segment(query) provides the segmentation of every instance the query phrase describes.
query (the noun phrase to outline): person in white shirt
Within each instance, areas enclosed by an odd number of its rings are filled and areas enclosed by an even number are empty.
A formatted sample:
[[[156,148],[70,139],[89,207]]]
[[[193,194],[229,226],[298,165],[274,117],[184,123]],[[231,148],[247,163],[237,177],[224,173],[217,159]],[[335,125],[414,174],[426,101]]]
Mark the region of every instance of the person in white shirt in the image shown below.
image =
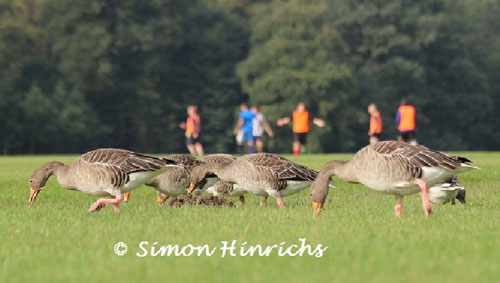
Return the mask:
[[[266,121],[262,113],[259,112],[257,106],[252,106],[251,110],[256,116],[253,120],[253,134],[256,146],[257,152],[263,152],[263,138],[264,130],[271,138],[275,135],[274,134],[268,123]]]

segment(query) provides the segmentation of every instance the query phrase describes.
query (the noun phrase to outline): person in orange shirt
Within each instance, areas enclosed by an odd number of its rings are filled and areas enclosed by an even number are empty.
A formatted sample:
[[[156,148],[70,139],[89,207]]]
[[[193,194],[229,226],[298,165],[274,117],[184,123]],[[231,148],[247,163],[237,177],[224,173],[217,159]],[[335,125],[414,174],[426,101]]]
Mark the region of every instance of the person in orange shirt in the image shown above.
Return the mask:
[[[379,141],[380,139],[380,135],[382,131],[382,119],[380,114],[377,108],[376,104],[372,103],[368,106],[368,112],[370,115],[370,119],[369,130],[368,132],[370,144],[372,144]]]
[[[204,152],[203,147],[200,141],[201,123],[199,115],[197,113],[197,106],[193,105],[189,105],[187,109],[188,116],[185,122],[180,123],[179,126],[181,129],[185,129],[186,145],[191,155],[197,156],[203,156]]]
[[[306,153],[307,135],[309,131],[309,113],[306,109],[304,103],[299,103],[296,109],[293,113],[292,119],[293,139],[293,153],[295,156]],[[285,117],[277,120],[276,124],[279,126],[282,126],[290,122],[290,117]],[[313,118],[313,124],[319,127],[324,127],[325,123],[323,119]]]
[[[418,144],[415,137],[415,128],[416,124],[415,121],[415,109],[412,105],[408,104],[406,100],[402,100],[399,108],[396,114],[396,120],[397,128],[400,134],[399,138],[397,139],[409,143],[413,145],[417,145]]]

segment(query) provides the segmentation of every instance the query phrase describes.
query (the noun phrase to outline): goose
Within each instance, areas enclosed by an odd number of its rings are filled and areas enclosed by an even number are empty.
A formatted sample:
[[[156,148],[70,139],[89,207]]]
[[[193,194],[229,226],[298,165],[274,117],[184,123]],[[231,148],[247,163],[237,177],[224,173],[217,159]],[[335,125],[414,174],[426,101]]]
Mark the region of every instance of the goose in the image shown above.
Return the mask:
[[[104,148],[106,149],[97,149],[86,153],[77,158],[70,166],[66,165],[58,161],[51,161],[34,170],[30,177],[30,192],[29,203],[33,204],[49,178],[54,175],[61,186],[67,189],[74,190],[93,195],[100,196],[111,196],[115,198],[100,198],[90,207],[88,211],[98,211],[107,204],[113,204],[115,212],[119,212],[119,204],[123,199],[121,195],[123,191],[129,191],[134,189],[143,184],[148,180],[162,173],[171,168],[180,166],[174,161],[167,159],[162,159],[136,153],[131,151],[120,149]]]
[[[456,175],[450,178],[443,183],[429,188],[429,199],[431,203],[436,204],[443,204],[447,203],[451,201],[452,205],[455,205],[455,200],[458,199],[461,203],[465,203],[465,188],[458,183],[458,179]]]
[[[330,161],[323,166],[318,176],[311,186],[310,193],[314,214],[318,216],[328,193],[328,178],[334,175],[345,181],[353,183],[360,183],[373,190],[386,194],[394,195],[396,199],[395,212],[398,217],[402,214],[402,199],[405,195],[409,195],[421,191],[422,195],[422,207],[426,216],[432,212],[429,200],[428,188],[440,183],[456,174],[479,168],[468,164],[471,160],[461,157],[450,156],[444,153],[431,150],[423,146],[416,146],[397,141],[382,141],[367,146],[358,151],[350,161]]]
[[[216,175],[223,181],[233,184],[249,193],[265,197],[268,196],[275,198],[279,206],[283,208],[284,206],[282,198],[300,191],[309,186],[314,180],[318,173],[310,168],[294,163],[283,157],[274,154],[266,153],[256,153],[242,156],[225,166],[212,163],[203,164],[193,169],[191,176],[189,193],[200,186],[206,176],[212,173]]]
[[[245,200],[244,195],[248,192],[236,184],[224,181],[219,181],[207,188],[207,192],[215,196],[223,196],[238,197],[242,205],[245,205]]]
[[[209,175],[217,178],[218,182],[205,186],[207,192],[215,196],[222,196],[222,195],[234,197],[238,197],[240,202],[245,206],[245,200],[244,196],[247,192],[236,184],[234,184],[220,180],[215,174]],[[200,160],[206,163],[213,164],[219,166],[227,166],[237,159],[233,155],[225,154],[214,154],[210,155],[207,155]]]
[[[159,175],[149,180],[145,185],[155,188],[158,191],[157,202],[161,204],[169,197],[174,197],[186,193],[189,187],[190,172],[197,166],[205,162],[217,162],[223,164],[230,162],[236,158],[228,154],[220,154],[210,155],[201,160],[198,160],[189,155],[181,154],[174,154],[163,157],[166,159],[172,160],[184,166],[184,168],[175,168]],[[215,176],[210,176],[206,179],[206,183],[199,189],[194,192],[197,195],[201,195],[202,191],[211,186],[219,179]]]

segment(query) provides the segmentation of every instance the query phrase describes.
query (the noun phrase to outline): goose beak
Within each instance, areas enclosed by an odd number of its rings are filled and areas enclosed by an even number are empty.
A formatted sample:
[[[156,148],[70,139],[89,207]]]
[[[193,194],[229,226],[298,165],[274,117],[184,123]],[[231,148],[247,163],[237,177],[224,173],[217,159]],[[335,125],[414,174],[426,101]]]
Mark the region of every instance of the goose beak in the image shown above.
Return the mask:
[[[32,204],[35,202],[37,196],[41,190],[42,189],[38,190],[34,190],[33,188],[30,188],[30,192],[29,203]]]
[[[128,202],[130,195],[130,191],[126,191],[128,192],[124,192],[123,195],[124,197],[123,198],[124,202]]]
[[[318,216],[319,216],[321,210],[323,206],[323,203],[320,203],[312,201],[313,211],[313,215]]]
[[[195,184],[191,183],[190,184],[188,191],[188,195],[191,195],[195,188]]]
[[[164,200],[161,196],[157,196],[157,202],[158,204],[162,204],[165,202],[165,198]]]

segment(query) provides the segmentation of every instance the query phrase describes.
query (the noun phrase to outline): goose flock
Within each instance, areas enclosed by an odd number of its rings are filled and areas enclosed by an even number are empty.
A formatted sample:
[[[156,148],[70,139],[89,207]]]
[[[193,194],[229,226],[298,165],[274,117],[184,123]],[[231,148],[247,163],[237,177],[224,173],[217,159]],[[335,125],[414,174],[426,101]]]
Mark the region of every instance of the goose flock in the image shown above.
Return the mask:
[[[480,168],[470,165],[471,161],[462,157],[452,156],[420,146],[411,145],[397,141],[383,141],[366,146],[356,153],[350,161],[333,160],[324,164],[319,172],[275,154],[267,153],[250,154],[238,157],[227,154],[215,154],[196,159],[188,155],[175,154],[157,158],[121,149],[97,149],[81,155],[69,166],[57,161],[48,162],[34,171],[29,178],[30,192],[29,203],[33,204],[49,178],[54,175],[60,185],[64,188],[102,197],[92,204],[88,211],[98,211],[108,204],[112,204],[116,213],[119,211],[119,203],[128,200],[131,191],[142,185],[150,186],[158,191],[157,201],[162,204],[167,198],[185,194],[199,195],[205,192],[218,196],[238,197],[241,203],[245,205],[245,194],[259,195],[263,198],[261,205],[265,205],[268,197],[274,198],[281,209],[285,206],[282,198],[299,192],[310,186],[310,197],[314,215],[319,215],[324,206],[331,183],[333,175],[347,182],[358,183],[378,192],[395,196],[396,204],[394,208],[396,216],[400,216],[402,212],[402,200],[404,196],[420,192],[424,214],[428,216],[431,212],[432,203],[455,203],[455,199],[465,203],[465,188],[458,183],[457,174]]]

